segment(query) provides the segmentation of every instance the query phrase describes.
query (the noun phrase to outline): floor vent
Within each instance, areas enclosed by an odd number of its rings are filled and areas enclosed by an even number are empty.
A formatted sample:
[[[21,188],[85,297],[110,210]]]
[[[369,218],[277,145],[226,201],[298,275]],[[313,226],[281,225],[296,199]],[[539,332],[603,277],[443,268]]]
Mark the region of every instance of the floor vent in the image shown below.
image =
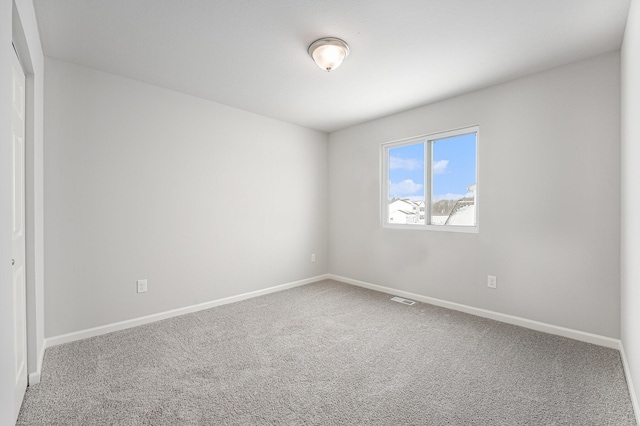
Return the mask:
[[[416,303],[415,301],[410,300],[399,297],[394,297],[390,300],[397,302],[407,305],[412,305]]]

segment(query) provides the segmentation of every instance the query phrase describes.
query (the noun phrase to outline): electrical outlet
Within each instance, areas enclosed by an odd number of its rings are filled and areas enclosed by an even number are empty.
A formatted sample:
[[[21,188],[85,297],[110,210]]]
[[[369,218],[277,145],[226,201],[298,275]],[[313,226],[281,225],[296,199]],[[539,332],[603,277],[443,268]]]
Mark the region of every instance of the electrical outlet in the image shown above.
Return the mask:
[[[496,276],[493,276],[489,275],[488,278],[487,286],[490,288],[496,289],[497,287],[497,280]]]
[[[316,255],[317,254],[313,253],[311,255],[311,262],[316,262]]]
[[[137,280],[137,293],[140,293],[147,292],[147,280],[145,279],[141,279],[143,280]]]

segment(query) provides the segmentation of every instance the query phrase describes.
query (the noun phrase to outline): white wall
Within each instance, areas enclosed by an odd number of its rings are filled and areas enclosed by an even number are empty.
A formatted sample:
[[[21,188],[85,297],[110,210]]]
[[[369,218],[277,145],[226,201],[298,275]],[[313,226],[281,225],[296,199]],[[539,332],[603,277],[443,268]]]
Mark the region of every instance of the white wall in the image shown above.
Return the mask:
[[[330,175],[329,179],[330,273],[348,278],[613,338],[619,338],[620,150],[620,97],[619,54],[615,52],[585,61],[356,126],[330,135],[329,151]],[[380,143],[475,124],[480,126],[479,153],[479,234],[381,229],[380,222]],[[488,274],[497,276],[497,290],[487,289]]]
[[[320,275],[327,272],[327,134],[318,132],[62,61],[45,58],[45,265],[48,280],[45,290],[46,336],[49,337],[196,304]],[[136,279],[149,279],[149,293],[136,295]],[[317,262],[310,263],[310,253],[317,253]]]
[[[640,327],[640,264],[638,260],[640,253],[640,104],[640,2],[633,0],[631,6],[621,54],[622,96],[622,154],[621,171],[622,181],[621,199],[622,203],[621,240],[621,338],[627,358],[628,368],[635,389],[640,389],[640,335],[638,331]],[[636,394],[636,405],[640,403]]]

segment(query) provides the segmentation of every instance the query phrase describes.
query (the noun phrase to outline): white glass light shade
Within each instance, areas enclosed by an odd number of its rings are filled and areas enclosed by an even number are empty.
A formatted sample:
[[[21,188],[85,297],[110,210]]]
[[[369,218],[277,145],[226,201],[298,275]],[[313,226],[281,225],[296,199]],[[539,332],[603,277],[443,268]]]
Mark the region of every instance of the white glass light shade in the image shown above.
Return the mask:
[[[317,40],[310,45],[308,51],[309,54],[320,68],[327,71],[333,70],[340,66],[343,61],[349,54],[349,47],[343,40],[336,38],[328,37]]]

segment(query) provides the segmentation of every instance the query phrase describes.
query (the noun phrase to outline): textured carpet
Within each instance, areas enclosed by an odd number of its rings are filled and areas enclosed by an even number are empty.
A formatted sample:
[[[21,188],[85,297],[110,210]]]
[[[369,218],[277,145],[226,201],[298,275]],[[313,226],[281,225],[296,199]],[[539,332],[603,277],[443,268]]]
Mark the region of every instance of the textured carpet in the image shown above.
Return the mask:
[[[386,425],[636,425],[618,351],[420,303],[410,306],[390,301],[389,295],[329,281],[325,281],[48,349],[45,355],[41,383],[28,388],[18,421],[19,425],[220,425],[252,424],[331,425],[377,424]]]

